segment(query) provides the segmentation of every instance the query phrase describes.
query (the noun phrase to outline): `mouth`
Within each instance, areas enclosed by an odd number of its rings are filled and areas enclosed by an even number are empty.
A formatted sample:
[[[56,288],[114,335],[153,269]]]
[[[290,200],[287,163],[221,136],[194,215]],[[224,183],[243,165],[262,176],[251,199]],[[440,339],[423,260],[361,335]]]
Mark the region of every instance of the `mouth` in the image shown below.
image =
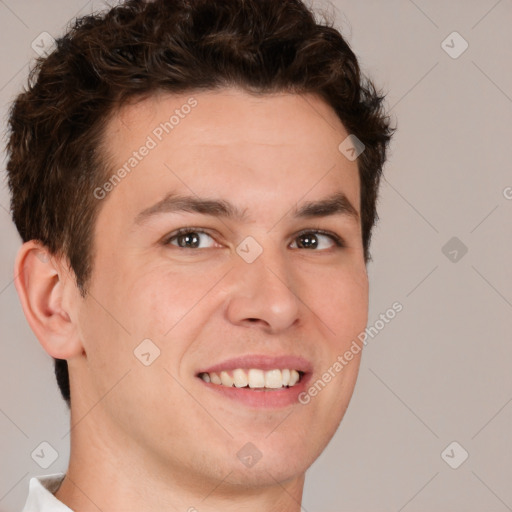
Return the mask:
[[[224,370],[219,372],[202,372],[198,375],[204,382],[219,386],[251,389],[256,390],[277,390],[285,388],[292,388],[301,382],[305,374],[303,371],[295,369],[274,369],[266,371],[259,368],[252,368],[248,369],[242,368],[237,368],[231,371]]]
[[[279,356],[249,355],[228,360],[208,368],[201,369],[195,374],[199,381],[209,390],[222,399],[227,398],[253,408],[277,408],[297,404],[299,394],[304,391],[313,371],[312,364],[301,357],[289,356]]]

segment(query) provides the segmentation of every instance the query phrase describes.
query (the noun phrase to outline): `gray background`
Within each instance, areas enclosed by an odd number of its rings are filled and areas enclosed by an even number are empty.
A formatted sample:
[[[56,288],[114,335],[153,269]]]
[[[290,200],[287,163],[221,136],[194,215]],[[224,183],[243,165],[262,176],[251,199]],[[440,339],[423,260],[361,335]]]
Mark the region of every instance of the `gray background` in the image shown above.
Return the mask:
[[[512,128],[512,1],[374,0],[338,0],[333,3],[313,2],[336,13],[337,23],[361,61],[362,68],[388,93],[387,102],[398,128],[391,150],[379,201],[380,220],[372,243],[370,325],[397,300],[405,307],[365,348],[357,388],[340,428],[327,449],[308,472],[303,506],[306,511],[512,511],[512,374],[510,370],[512,314],[512,200],[503,192],[512,186],[510,155]],[[20,240],[8,214],[8,198],[2,154],[2,184],[0,188],[0,327],[2,352],[0,378],[0,511],[19,511],[25,501],[30,476],[66,471],[69,454],[68,413],[54,379],[51,358],[44,352],[25,321],[12,280],[13,264]],[[30,44],[43,30],[58,37],[72,17],[103,7],[104,3],[81,0],[28,1],[0,0],[0,99],[3,131],[8,106],[26,79],[29,61],[36,55]],[[60,457],[45,471],[30,456],[43,440],[55,447]],[[454,59],[445,51],[458,52],[462,47],[455,30],[470,44],[466,51]],[[460,444],[444,458],[440,455],[453,440]],[[464,449],[470,457],[455,470],[446,463],[460,463]],[[456,245],[442,250],[451,237],[457,237]],[[469,250],[462,257],[461,243]]]

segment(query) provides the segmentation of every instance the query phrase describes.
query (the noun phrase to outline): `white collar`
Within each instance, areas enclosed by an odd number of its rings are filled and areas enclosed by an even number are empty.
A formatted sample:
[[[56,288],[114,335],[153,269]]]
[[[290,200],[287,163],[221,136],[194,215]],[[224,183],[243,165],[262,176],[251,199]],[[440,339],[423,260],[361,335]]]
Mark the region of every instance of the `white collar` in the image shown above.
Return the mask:
[[[53,493],[57,491],[61,483],[65,476],[65,473],[54,473],[56,474],[45,475],[37,477],[31,477],[29,485],[29,493],[22,512],[73,512],[71,509],[55,497]]]

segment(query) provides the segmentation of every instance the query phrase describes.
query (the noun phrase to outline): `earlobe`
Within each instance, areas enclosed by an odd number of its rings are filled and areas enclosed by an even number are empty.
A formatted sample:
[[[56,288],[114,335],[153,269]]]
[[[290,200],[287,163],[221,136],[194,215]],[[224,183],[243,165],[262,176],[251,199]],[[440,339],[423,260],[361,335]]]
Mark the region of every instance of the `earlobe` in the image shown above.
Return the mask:
[[[51,255],[46,247],[34,240],[23,244],[19,250],[15,261],[14,276],[15,284],[24,313],[31,328],[46,352],[54,358],[63,359],[68,359],[83,353],[83,348],[79,339],[77,326],[74,320],[76,316],[72,310],[77,304],[72,300],[64,300],[70,295],[65,293],[66,287],[75,286],[73,280],[57,257]]]

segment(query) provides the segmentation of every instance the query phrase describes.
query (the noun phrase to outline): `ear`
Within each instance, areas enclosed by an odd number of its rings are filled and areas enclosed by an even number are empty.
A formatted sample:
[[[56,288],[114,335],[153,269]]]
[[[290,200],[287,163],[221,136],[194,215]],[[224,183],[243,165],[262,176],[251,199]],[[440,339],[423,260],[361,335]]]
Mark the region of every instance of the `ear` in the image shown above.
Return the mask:
[[[84,352],[78,333],[78,326],[76,321],[80,297],[72,272],[68,271],[61,258],[50,254],[47,248],[34,239],[23,244],[19,250],[16,258],[14,271],[16,287],[24,313],[31,328],[46,352],[54,358],[63,359],[70,359]]]

